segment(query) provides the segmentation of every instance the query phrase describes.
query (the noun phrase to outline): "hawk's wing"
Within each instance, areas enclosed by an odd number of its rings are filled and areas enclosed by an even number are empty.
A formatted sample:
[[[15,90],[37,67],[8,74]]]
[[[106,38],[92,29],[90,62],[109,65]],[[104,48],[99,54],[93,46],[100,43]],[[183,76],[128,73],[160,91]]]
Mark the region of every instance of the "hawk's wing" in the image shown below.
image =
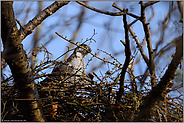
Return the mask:
[[[44,91],[44,90],[40,92],[41,97],[47,97],[47,95],[51,95],[49,94],[53,92],[53,93],[58,92],[57,94],[68,95],[69,93],[69,95],[73,93],[79,89],[80,87],[84,87],[84,82],[85,84],[83,77],[80,76],[85,76],[85,56],[91,51],[89,47],[89,46],[83,44],[79,46],[81,46],[90,51],[87,51],[80,47],[75,48],[74,52],[73,53],[67,60],[63,61],[56,65],[52,72],[53,73],[41,82],[40,83],[42,87],[40,88],[46,88],[46,91]],[[47,90],[48,88],[49,90],[49,91]],[[55,94],[51,94],[52,95],[54,95]]]
[[[58,84],[64,81],[67,81],[70,77],[71,76],[72,76],[73,71],[73,67],[70,66],[66,63],[59,63],[59,65],[56,65],[58,66],[54,68],[51,75],[49,76],[41,82],[39,83],[43,86],[48,86],[50,82],[51,84],[51,82],[54,83],[58,83]]]
[[[83,44],[79,46],[81,46],[81,47],[76,47],[72,55],[64,62],[63,61],[56,65],[52,72],[52,75],[41,82],[41,84],[45,82],[47,83],[50,82],[54,82],[61,83],[65,82],[70,83],[74,83],[72,84],[79,82],[77,83],[83,84],[85,84],[84,83],[80,81],[80,77],[78,76],[85,76],[86,73],[85,68],[85,56],[91,51],[90,47],[84,44]],[[87,51],[83,49],[84,48],[87,49]]]

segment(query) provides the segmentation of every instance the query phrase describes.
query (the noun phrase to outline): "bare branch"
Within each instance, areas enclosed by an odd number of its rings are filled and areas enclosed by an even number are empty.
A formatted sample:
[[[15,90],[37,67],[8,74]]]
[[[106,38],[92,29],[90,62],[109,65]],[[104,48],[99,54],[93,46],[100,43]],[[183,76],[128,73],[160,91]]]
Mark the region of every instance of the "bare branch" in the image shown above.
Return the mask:
[[[15,85],[18,89],[18,94],[20,99],[39,99],[39,97],[37,89],[34,82],[34,77],[31,69],[29,65],[28,60],[26,53],[23,48],[23,46],[21,42],[28,34],[32,33],[32,30],[36,27],[46,18],[51,15],[55,12],[61,7],[67,4],[68,4],[68,2],[62,1],[60,2],[56,2],[51,5],[44,10],[34,18],[26,25],[22,25],[21,22],[16,19],[17,21],[20,25],[20,30],[18,30],[16,24],[12,4],[13,6],[13,2],[2,2],[2,29],[4,30],[2,34],[2,39],[4,47],[5,60],[6,60],[11,70],[15,83]],[[45,121],[45,118],[40,104],[40,100],[38,101],[28,101],[24,100],[19,102],[20,109],[22,113],[27,121]]]
[[[23,46],[20,42],[16,41],[19,39],[19,32],[16,25],[13,8],[13,2],[2,2],[2,6],[1,10],[2,14],[2,29],[3,31],[2,36],[2,40],[4,47],[4,49],[5,59],[10,68],[15,82],[15,86],[18,90],[18,97],[21,99],[39,99],[39,97],[37,89],[34,82],[34,77],[31,69],[28,62],[27,57],[25,50],[23,50]],[[19,101],[19,109],[24,116],[24,118],[28,121],[39,121],[44,122],[45,118],[42,109],[40,100],[31,101],[23,100],[24,101]]]
[[[155,104],[155,103],[160,101],[164,96],[163,93],[166,89],[167,86],[172,79],[174,79],[175,73],[177,69],[179,64],[180,64],[183,57],[183,35],[176,39],[175,38],[176,46],[176,50],[175,54],[164,75],[161,79],[161,80],[157,86],[153,87],[153,88],[149,94],[146,98],[143,104],[140,108],[140,112],[136,119],[136,121],[146,121],[150,114],[150,112],[152,108]]]
[[[36,49],[37,45],[39,41],[39,37],[41,29],[41,25],[43,25],[42,24],[38,25],[34,34],[33,43],[33,49]],[[31,67],[34,68],[36,63],[36,56],[38,55],[31,55]],[[43,7],[43,1],[38,1],[39,7],[38,11],[39,10],[40,13],[42,11]],[[34,52],[32,53],[37,54],[37,51],[35,50],[32,51]]]
[[[153,88],[156,84],[155,79],[155,69],[154,65],[153,52],[152,46],[150,38],[149,29],[148,24],[150,24],[146,22],[145,11],[145,3],[144,5],[142,1],[140,2],[141,6],[141,22],[142,22],[145,34],[145,39],[146,37],[147,44],[149,55],[149,59],[150,65],[149,69],[151,76],[151,82]]]
[[[116,103],[117,105],[120,100],[122,96],[123,94],[124,96],[124,82],[126,70],[128,67],[130,60],[131,53],[130,46],[129,41],[130,43],[129,39],[128,30],[128,26],[126,18],[126,15],[123,15],[123,19],[125,32],[125,43],[123,43],[125,46],[125,53],[126,57],[125,62],[122,69],[120,78],[119,82],[120,80],[120,87],[118,92],[117,94]]]
[[[181,15],[181,19],[180,22],[183,22],[183,1],[177,1],[179,10]]]
[[[76,38],[79,31],[82,26],[84,20],[84,16],[86,11],[85,7],[83,6],[81,9],[80,15],[78,17],[78,21],[79,19],[77,27],[74,32],[72,38],[72,39],[74,42]],[[71,44],[69,44],[69,48],[72,48],[74,46]],[[68,55],[67,53],[65,56],[65,60],[68,56]]]
[[[126,14],[131,16],[137,19],[141,18],[140,17],[127,11]],[[122,12],[124,12],[124,9],[121,8],[114,3],[113,4],[112,6],[121,11]]]
[[[65,5],[66,5],[70,2],[68,1],[57,1],[55,2],[51,5],[45,9],[37,15],[25,25],[23,30],[19,30],[21,31],[21,39],[23,40],[26,36],[30,34],[35,27],[36,27],[44,20],[49,16],[56,12],[57,10]]]
[[[93,7],[91,7],[87,5],[82,2],[78,1],[75,1],[81,5],[86,7],[87,8],[97,12],[100,13],[112,16],[120,16],[126,14],[123,12],[119,12],[117,13],[105,11],[97,9]]]
[[[135,40],[138,48],[140,50],[141,54],[143,57],[143,58],[145,61],[148,67],[150,67],[149,59],[147,57],[143,50],[140,42],[138,38],[133,31],[133,30],[130,26],[129,29],[130,33]]]
[[[105,63],[109,63],[114,65],[119,68],[121,68],[121,67],[112,62],[109,61],[101,58],[91,52],[89,52],[91,55],[105,62]],[[82,47],[76,43],[72,42],[72,40],[69,40],[65,37],[64,37],[57,32],[55,32],[56,34],[65,40],[71,43],[72,44],[84,49],[85,50],[87,51],[88,50]]]

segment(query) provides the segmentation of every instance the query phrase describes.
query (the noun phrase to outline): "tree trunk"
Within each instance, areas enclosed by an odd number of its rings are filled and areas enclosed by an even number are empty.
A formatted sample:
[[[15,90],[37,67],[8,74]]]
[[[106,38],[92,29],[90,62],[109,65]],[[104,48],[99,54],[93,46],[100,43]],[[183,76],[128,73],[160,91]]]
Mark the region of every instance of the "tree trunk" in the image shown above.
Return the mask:
[[[19,30],[17,28],[14,15],[13,7],[13,2],[8,1],[6,2],[1,2],[1,17],[2,23],[1,21],[2,33],[2,40],[4,48],[5,59],[11,70],[15,82],[15,86],[18,90],[19,101],[18,105],[19,109],[24,116],[25,120],[28,121],[39,121],[44,122],[45,120],[41,107],[38,94],[37,89],[34,82],[34,77],[31,69],[28,62],[26,53],[21,42],[19,34]]]

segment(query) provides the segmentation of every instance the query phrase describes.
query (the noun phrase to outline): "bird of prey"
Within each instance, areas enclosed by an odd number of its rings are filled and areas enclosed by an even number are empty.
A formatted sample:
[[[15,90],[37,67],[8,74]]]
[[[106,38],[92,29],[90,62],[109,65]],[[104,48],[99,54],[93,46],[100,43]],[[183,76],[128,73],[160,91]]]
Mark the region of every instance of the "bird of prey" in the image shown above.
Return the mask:
[[[57,85],[57,87],[63,87],[81,85],[85,83],[81,80],[81,78],[86,76],[85,63],[85,58],[88,53],[92,51],[91,50],[89,46],[85,44],[82,44],[77,47],[76,47],[74,51],[71,55],[70,57],[63,61],[62,61],[56,65],[55,66],[52,72],[52,75],[47,77],[46,79],[39,83],[44,87],[49,86],[53,86]]]

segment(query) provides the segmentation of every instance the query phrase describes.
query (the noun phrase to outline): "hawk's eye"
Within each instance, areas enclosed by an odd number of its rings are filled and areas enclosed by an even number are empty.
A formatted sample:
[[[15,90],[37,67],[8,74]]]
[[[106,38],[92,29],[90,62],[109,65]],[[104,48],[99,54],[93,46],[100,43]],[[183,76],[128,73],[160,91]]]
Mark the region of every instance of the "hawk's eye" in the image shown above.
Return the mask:
[[[78,51],[84,54],[85,55],[87,55],[90,51],[91,53],[91,49],[88,45],[84,44],[79,45],[82,47],[77,47],[76,50],[79,49]]]

